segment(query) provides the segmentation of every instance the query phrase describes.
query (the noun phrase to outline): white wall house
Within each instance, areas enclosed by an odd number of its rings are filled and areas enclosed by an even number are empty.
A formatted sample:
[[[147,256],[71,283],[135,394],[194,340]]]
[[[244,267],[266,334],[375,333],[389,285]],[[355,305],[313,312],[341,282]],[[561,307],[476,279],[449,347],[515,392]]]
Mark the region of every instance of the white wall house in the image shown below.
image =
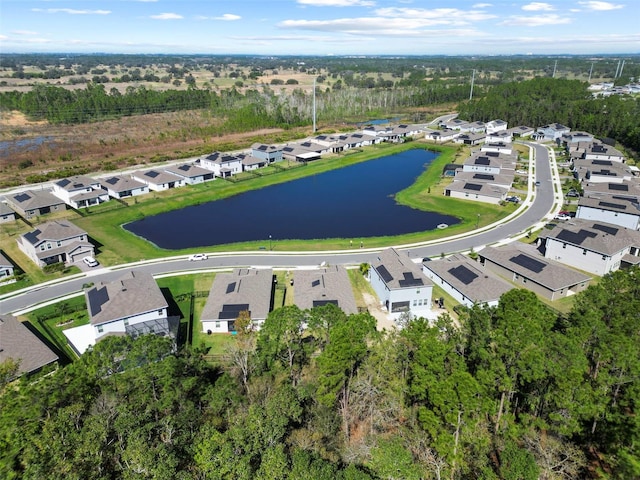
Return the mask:
[[[116,175],[107,178],[103,180],[103,186],[111,197],[119,199],[124,198],[131,197],[144,194],[149,193],[149,189],[148,185],[144,183],[127,176]]]
[[[225,178],[242,172],[243,168],[241,159],[236,156],[219,152],[215,152],[206,156],[200,157],[199,162],[201,167],[213,172],[216,177]]]
[[[183,164],[181,165],[177,165],[166,167],[164,170],[169,173],[181,178],[185,185],[191,185],[203,183],[214,179],[214,175],[211,171],[192,164]]]
[[[14,275],[14,267],[12,263],[0,252],[0,282]]]
[[[589,221],[602,222],[623,227],[633,230],[640,230],[640,205],[637,199],[619,197],[614,199],[582,197],[579,202],[576,214],[577,219]]]
[[[102,203],[109,200],[109,195],[103,190],[99,181],[83,175],[79,175],[62,179],[54,182],[52,192],[56,196],[73,208],[83,208]]]
[[[14,210],[6,204],[0,201],[0,224],[5,223],[12,222],[16,220],[16,214]]]
[[[147,185],[150,190],[157,191],[163,191],[184,186],[186,183],[183,177],[178,176],[160,169],[152,169],[152,170],[133,172],[132,178]]]
[[[272,269],[245,269],[237,269],[232,273],[218,273],[214,279],[207,301],[201,315],[202,331],[208,333],[232,333],[236,331],[235,321],[243,311],[248,311],[253,325],[257,330],[261,327],[269,312],[272,290],[274,286]]]
[[[403,313],[408,312],[414,316],[428,318],[431,310],[433,283],[425,276],[420,266],[412,262],[408,256],[392,248],[382,251],[371,264],[369,271],[369,280],[381,303],[396,321]]]
[[[18,247],[35,263],[41,267],[54,263],[61,262],[67,264],[71,264],[80,260],[85,256],[94,256],[94,247],[89,241],[87,233],[70,222],[65,220],[57,220],[39,225],[36,229],[21,236],[17,239]]]
[[[489,135],[497,132],[506,131],[508,127],[508,123],[500,119],[496,119],[486,123],[486,133]]]
[[[543,246],[545,257],[587,272],[601,276],[619,269],[626,256],[638,257],[640,253],[640,232],[601,222],[574,220],[573,222],[557,226],[539,239]]]
[[[625,158],[623,154],[618,150],[611,146],[599,143],[593,143],[590,148],[587,148],[583,155],[583,158],[589,160],[609,160],[617,162],[624,162]]]
[[[493,185],[485,181],[480,181],[456,179],[445,188],[444,195],[449,197],[494,204],[498,204],[506,198],[509,188],[497,185]],[[494,175],[485,175],[489,177]]]

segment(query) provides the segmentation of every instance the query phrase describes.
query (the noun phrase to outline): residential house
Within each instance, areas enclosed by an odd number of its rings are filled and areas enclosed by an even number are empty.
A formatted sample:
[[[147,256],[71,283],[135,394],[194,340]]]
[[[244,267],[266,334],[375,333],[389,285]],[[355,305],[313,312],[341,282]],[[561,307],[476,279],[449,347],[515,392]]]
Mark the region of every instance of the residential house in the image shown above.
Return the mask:
[[[500,297],[504,294],[515,287],[480,266],[479,263],[459,254],[449,257],[432,261],[423,262],[422,267],[424,273],[435,285],[441,288],[461,304],[470,307],[475,304],[491,306],[498,306]]]
[[[600,143],[593,143],[590,147],[586,149],[583,155],[583,158],[589,160],[608,160],[618,162],[625,162],[625,158],[623,154],[618,150],[612,146]]]
[[[460,131],[462,130],[467,131],[467,129],[469,122],[458,118],[454,118],[440,122],[439,126],[444,129],[448,129]]]
[[[183,164],[166,167],[164,170],[169,173],[182,178],[182,183],[186,185],[192,185],[206,182],[214,179],[214,175],[210,170],[191,164]]]
[[[433,141],[436,143],[444,143],[452,141],[456,138],[461,134],[459,130],[447,129],[441,130],[430,130],[426,131],[425,135],[425,139]]]
[[[527,289],[549,300],[554,301],[582,291],[588,287],[591,277],[540,255],[532,245],[519,244],[515,242],[506,246],[500,247],[486,247],[478,252],[480,265],[515,284],[519,287]]]
[[[53,212],[64,211],[67,205],[59,198],[54,195],[48,190],[27,190],[20,193],[7,196],[7,200],[12,208],[25,219],[30,219],[35,217]]]
[[[599,183],[622,183],[626,181],[631,181],[635,173],[627,164],[611,160],[602,160],[574,159],[572,162],[572,169],[574,177],[582,182]]]
[[[638,198],[614,196],[610,198],[602,198],[580,197],[576,213],[576,219],[589,221],[602,222],[623,227],[633,230],[640,230],[640,202]]]
[[[186,182],[183,177],[158,169],[153,169],[145,171],[137,171],[132,174],[132,178],[147,185],[150,190],[155,191],[163,191],[184,186]]]
[[[128,176],[115,175],[102,180],[103,188],[105,188],[110,196],[114,198],[119,199],[136,196],[149,193],[149,188],[147,184],[136,180]]]
[[[537,238],[545,257],[593,274],[601,276],[617,270],[626,264],[635,264],[640,253],[640,232],[615,225],[602,222],[572,219],[572,221],[559,224],[550,231],[545,231]]]
[[[552,123],[538,128],[533,135],[534,139],[542,141],[559,141],[563,135],[568,134],[571,130],[570,128],[558,123]]]
[[[78,175],[56,181],[53,185],[52,193],[74,209],[84,208],[102,203],[109,200],[109,195],[103,189],[99,181],[83,175]]]
[[[453,142],[466,145],[478,145],[484,143],[486,138],[486,134],[482,133],[461,133]]]
[[[422,129],[418,125],[414,125],[400,124],[392,129],[392,133],[396,135],[399,138],[413,137],[422,133]]]
[[[248,312],[254,329],[260,329],[270,310],[271,301],[274,284],[274,277],[271,269],[243,269],[236,269],[231,273],[218,273],[215,277],[205,306],[201,315],[202,331],[209,333],[232,333],[236,331],[235,322],[241,312]]]
[[[63,331],[73,349],[80,355],[89,347],[106,336],[119,335],[128,335],[134,337],[145,334],[154,334],[162,336],[172,336],[173,332],[170,326],[171,322],[168,313],[168,304],[156,282],[150,274],[139,271],[128,271],[119,278],[113,281],[99,281],[92,287],[85,290],[85,298],[90,320],[90,324]]]
[[[69,265],[81,260],[85,256],[94,256],[94,247],[89,241],[87,233],[67,220],[56,220],[39,225],[36,229],[21,236],[17,239],[18,247],[35,263],[40,267],[59,262]]]
[[[512,155],[513,151],[512,143],[500,142],[487,142],[479,148],[481,152],[493,152],[506,155]]]
[[[531,136],[535,133],[535,129],[531,127],[525,126],[518,126],[507,129],[508,133],[509,131],[513,136],[514,137],[518,137],[522,138]]]
[[[354,314],[358,312],[353,292],[347,271],[343,266],[336,265],[318,269],[306,270],[294,270],[292,282],[294,303],[301,309],[305,310],[328,304],[334,304],[347,314]]]
[[[485,133],[486,131],[486,125],[484,122],[480,121],[476,121],[468,123],[465,127],[460,128],[461,132],[480,133]]]
[[[266,167],[269,163],[268,159],[253,156],[253,155],[241,153],[242,154],[238,154],[238,158],[241,160],[242,164],[243,171],[249,171],[258,169]]]
[[[200,158],[199,161],[201,167],[214,172],[215,177],[226,178],[239,173],[242,172],[242,161],[237,156],[219,152],[215,152],[211,154]]]
[[[514,178],[513,171],[507,170],[503,173],[499,174],[489,174],[473,172],[465,172],[461,169],[457,169],[455,177],[455,180],[465,181],[466,182],[485,183],[491,186],[496,186],[508,189],[511,188]]]
[[[408,313],[416,317],[423,317],[428,318],[431,313],[431,308],[433,284],[424,274],[421,267],[413,262],[407,255],[392,248],[381,251],[371,264],[369,271],[369,280],[381,303],[396,321],[404,313]]]
[[[579,143],[590,143],[594,142],[594,136],[588,132],[576,131],[568,133],[562,135],[561,140],[562,144],[569,148],[571,145]]]
[[[617,197],[636,198],[640,197],[640,182],[636,179],[628,181],[622,181],[621,183],[611,182],[594,182],[588,181],[582,182],[583,195],[587,197],[601,198],[608,197]]]
[[[46,366],[54,363],[58,361],[58,356],[21,322],[16,317],[6,314],[0,314],[0,365],[10,359],[17,362],[18,366],[16,374],[11,380],[22,375],[36,372]]]
[[[485,203],[498,204],[506,198],[509,188],[493,185],[484,181],[470,181],[454,179],[452,183],[445,188],[444,195],[449,197],[483,202]],[[496,178],[495,174],[475,174],[471,173],[470,175]]]
[[[0,202],[0,224],[5,223],[12,222],[16,220],[16,214],[14,210],[6,203]]]
[[[493,134],[497,132],[503,132],[507,131],[508,123],[500,119],[496,119],[486,123],[486,132],[488,135]]]
[[[283,157],[288,160],[292,160],[300,162],[304,162],[317,160],[321,158],[321,154],[314,150],[303,147],[299,144],[290,144],[283,147]]]
[[[254,143],[251,147],[251,155],[256,158],[266,160],[268,164],[275,162],[282,161],[283,157],[282,147],[277,146],[273,145],[269,145],[258,143]]]
[[[10,277],[14,277],[14,266],[0,251],[0,283]]]
[[[485,142],[489,143],[493,143],[497,142],[502,143],[511,143],[513,140],[513,135],[509,132],[505,130],[497,131],[490,134],[486,134]]]
[[[517,159],[514,155],[509,155],[491,151],[484,152],[473,152],[472,155],[463,162],[463,171],[468,172],[492,174],[496,175],[502,173],[508,172],[509,174],[515,172],[515,168]]]

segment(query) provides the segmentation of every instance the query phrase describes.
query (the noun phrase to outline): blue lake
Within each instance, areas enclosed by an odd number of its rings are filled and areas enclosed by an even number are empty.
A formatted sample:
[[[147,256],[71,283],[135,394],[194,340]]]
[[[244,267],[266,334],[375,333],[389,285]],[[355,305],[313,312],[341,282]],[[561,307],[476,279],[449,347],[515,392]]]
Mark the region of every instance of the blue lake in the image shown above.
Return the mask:
[[[274,242],[283,239],[311,239],[340,238],[353,239],[355,247],[363,239],[369,237],[398,235],[436,229],[438,224],[456,225],[460,220],[451,216],[417,210],[397,204],[394,199],[395,194],[412,184],[438,154],[419,149],[414,149],[399,154],[387,156],[309,177],[244,193],[225,199],[155,215],[124,225],[125,229],[165,249],[180,249],[251,241],[268,248],[270,235]]]

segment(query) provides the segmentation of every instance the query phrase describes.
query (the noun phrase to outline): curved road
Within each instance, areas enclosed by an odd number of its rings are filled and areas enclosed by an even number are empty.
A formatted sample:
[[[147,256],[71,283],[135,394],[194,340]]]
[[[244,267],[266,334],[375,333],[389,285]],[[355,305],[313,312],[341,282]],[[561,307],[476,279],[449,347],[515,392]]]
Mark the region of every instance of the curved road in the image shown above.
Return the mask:
[[[116,280],[126,270],[143,271],[153,275],[241,266],[276,266],[281,267],[316,266],[323,262],[334,264],[358,264],[372,261],[380,249],[355,249],[350,251],[316,252],[307,254],[298,252],[284,253],[263,252],[259,253],[229,253],[211,255],[206,261],[189,262],[184,256],[96,270],[54,283],[37,285],[19,294],[9,293],[0,302],[0,314],[15,312],[81,291],[84,284],[91,282]],[[414,245],[404,245],[396,248],[407,251],[408,256],[415,258],[433,257],[445,252],[449,253],[468,251],[473,248],[477,251],[484,246],[524,233],[533,226],[539,224],[551,211],[555,204],[554,182],[558,182],[557,173],[552,174],[547,147],[533,143],[524,143],[533,149],[535,161],[535,180],[541,182],[532,195],[533,175],[529,179],[529,197],[524,201],[515,218],[462,235]]]

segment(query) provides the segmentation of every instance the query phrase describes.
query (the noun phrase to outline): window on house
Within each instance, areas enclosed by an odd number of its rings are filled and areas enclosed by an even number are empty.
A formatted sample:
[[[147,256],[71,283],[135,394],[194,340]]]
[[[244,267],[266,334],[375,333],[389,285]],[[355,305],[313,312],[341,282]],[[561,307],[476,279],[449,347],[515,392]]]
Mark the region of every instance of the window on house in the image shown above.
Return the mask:
[[[162,315],[163,313],[163,309],[159,309],[158,311],[158,315]]]
[[[563,247],[561,248],[566,249],[567,244],[565,243],[563,243]]]
[[[220,323],[221,322],[217,321],[215,323],[215,328],[218,329],[220,328]]]
[[[97,328],[99,333],[103,333],[104,329],[105,328],[101,325],[100,324]]]
[[[583,249],[583,255],[587,255],[587,250],[585,249]]]
[[[413,305],[414,307],[417,306],[417,300],[414,299],[413,301]]]
[[[124,321],[124,325],[125,327],[129,325],[129,319],[125,319]]]

